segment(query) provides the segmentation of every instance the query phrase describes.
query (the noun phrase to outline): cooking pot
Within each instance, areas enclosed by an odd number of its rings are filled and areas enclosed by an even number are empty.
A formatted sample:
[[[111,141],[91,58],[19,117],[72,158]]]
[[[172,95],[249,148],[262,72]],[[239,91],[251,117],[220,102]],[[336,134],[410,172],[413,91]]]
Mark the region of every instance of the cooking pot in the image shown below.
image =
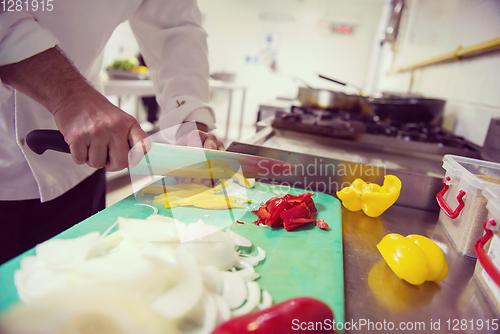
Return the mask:
[[[358,111],[361,111],[361,96],[348,94],[341,92],[322,89],[317,89],[310,87],[299,87],[297,98],[304,107],[312,107],[331,110]]]
[[[446,100],[418,97],[404,97],[390,96],[378,98],[371,97],[366,100],[373,114],[377,115],[381,120],[391,123],[425,123],[437,125],[441,125],[442,121],[443,112]]]

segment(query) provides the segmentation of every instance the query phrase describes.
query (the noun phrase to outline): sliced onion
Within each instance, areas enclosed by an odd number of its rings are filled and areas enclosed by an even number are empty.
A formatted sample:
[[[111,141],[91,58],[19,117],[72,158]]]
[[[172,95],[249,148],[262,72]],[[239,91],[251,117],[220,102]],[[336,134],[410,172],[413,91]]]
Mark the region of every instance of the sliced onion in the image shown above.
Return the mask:
[[[179,333],[174,322],[167,321],[151,310],[147,304],[122,294],[109,291],[105,289],[89,288],[80,288],[76,289],[64,289],[37,300],[29,304],[19,304],[2,315],[0,326],[2,333],[98,333],[102,334],[111,333],[131,334],[144,333],[165,333],[174,334]]]
[[[118,220],[120,228],[119,230],[122,236],[126,239],[131,239],[136,241],[149,242],[161,242],[178,241],[179,237],[176,224],[174,224],[159,220],[126,219],[118,216]]]
[[[203,220],[199,220],[195,223],[192,223],[187,225],[181,222],[176,221],[176,225],[179,235],[179,239],[181,243],[185,243],[196,240],[199,241],[221,241],[223,242],[228,241],[228,238],[224,232],[223,232],[217,227],[203,223]]]
[[[159,211],[158,208],[152,205],[149,204],[139,203],[134,204],[137,205],[145,206],[149,207],[154,210],[153,216],[154,215],[158,214]]]
[[[226,232],[234,241],[235,246],[246,247],[251,247],[252,245],[251,241],[235,232],[231,231],[229,227],[228,227],[226,231]]]
[[[203,319],[203,326],[199,333],[200,334],[210,334],[215,328],[217,324],[217,306],[212,294],[210,293],[205,293],[203,297],[204,314]]]
[[[264,260],[266,256],[266,253],[262,248],[258,247],[258,254],[255,256],[251,256],[247,254],[240,254],[240,262],[241,262],[254,266],[258,265],[259,262]]]
[[[254,310],[257,306],[260,300],[261,291],[260,287],[257,282],[247,282],[246,284],[248,291],[248,295],[247,300],[245,304],[239,308],[232,311],[232,316],[236,317],[239,316],[246,314]]]
[[[218,322],[252,311],[256,306],[267,307],[273,302],[267,291],[262,292],[262,304],[260,304],[260,287],[254,280],[260,276],[253,267],[266,258],[266,253],[259,247],[256,257],[239,253],[237,247],[252,247],[250,240],[228,229],[224,232],[217,227],[205,224],[201,221],[187,225],[173,218],[153,214],[145,220],[120,218],[101,235],[96,232],[74,239],[56,239],[37,246],[37,256],[27,256],[21,262],[21,269],[15,272],[14,279],[21,301],[36,301],[46,295],[65,290],[69,285],[84,289],[97,288],[148,304],[163,318],[186,324],[188,319],[195,320],[201,333],[210,333]],[[110,233],[117,223],[119,227],[118,232]],[[233,272],[225,271],[232,268]]]
[[[268,291],[267,290],[263,290],[262,293],[262,303],[259,303],[257,307],[261,310],[265,309],[271,306],[273,301],[272,297]]]
[[[229,272],[223,272],[221,273],[223,280],[223,291],[222,296],[227,302],[230,308],[234,309],[242,305],[247,297],[247,289],[244,281],[242,277],[235,273]]]
[[[204,285],[206,289],[217,294],[222,294],[223,288],[223,279],[220,270],[213,266],[202,266],[200,268],[203,278]]]
[[[32,271],[24,270],[19,270],[14,273],[14,283],[17,289],[19,299],[24,302],[29,302],[53,292],[63,289],[67,286],[68,273],[64,271],[57,271],[44,267],[42,267]]]
[[[206,266],[214,266],[220,270],[227,270],[233,267],[238,261],[238,254],[232,244],[221,242],[208,242],[204,243],[193,243],[180,245],[180,248],[186,250],[195,256],[199,264]]]
[[[255,274],[255,270],[253,266],[247,263],[240,261],[240,264],[244,269],[237,271],[236,273],[242,277],[245,281],[249,281],[254,280]]]
[[[104,238],[102,239],[101,244],[101,248],[106,251],[114,248],[118,246],[123,239],[122,235],[117,231],[108,235]]]
[[[177,250],[176,255],[180,267],[186,275],[180,279],[179,283],[156,300],[152,304],[153,309],[166,319],[178,319],[182,317],[192,309],[201,299],[203,291],[203,284],[202,277],[195,260],[193,256],[185,252]]]
[[[48,267],[56,269],[67,269],[72,267],[76,264],[85,260],[90,252],[96,245],[99,239],[99,232],[92,232],[79,237],[70,239],[52,239],[40,244],[35,247],[38,260],[46,264]]]
[[[229,320],[231,316],[231,310],[227,302],[221,295],[217,294],[213,294],[217,309],[217,323],[220,323]]]

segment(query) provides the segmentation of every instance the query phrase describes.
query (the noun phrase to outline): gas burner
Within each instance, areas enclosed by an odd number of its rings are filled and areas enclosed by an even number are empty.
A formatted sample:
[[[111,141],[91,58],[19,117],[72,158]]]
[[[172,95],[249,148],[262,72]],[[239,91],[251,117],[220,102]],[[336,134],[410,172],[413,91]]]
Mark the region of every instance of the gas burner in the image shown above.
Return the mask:
[[[458,137],[439,126],[425,123],[390,123],[382,121],[379,117],[369,114],[339,110],[334,111],[316,108],[296,106],[292,106],[290,112],[277,112],[273,126],[277,128],[309,133],[322,136],[344,138],[348,138],[356,140],[363,134],[380,136],[408,142],[415,142],[436,144],[441,147],[450,147],[469,150],[478,151],[478,147],[462,138]]]

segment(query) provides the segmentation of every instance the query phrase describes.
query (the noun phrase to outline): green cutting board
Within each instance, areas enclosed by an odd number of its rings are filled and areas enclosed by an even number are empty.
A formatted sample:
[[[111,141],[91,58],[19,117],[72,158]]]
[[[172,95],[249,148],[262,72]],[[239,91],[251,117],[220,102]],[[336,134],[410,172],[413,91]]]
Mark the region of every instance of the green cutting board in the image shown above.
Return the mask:
[[[186,223],[192,223],[201,218],[206,224],[220,225],[232,217],[242,223],[231,224],[230,229],[248,238],[253,244],[253,248],[247,251],[252,255],[257,253],[257,245],[267,252],[266,259],[256,267],[256,271],[262,275],[258,278],[259,285],[271,294],[276,303],[297,296],[311,296],[324,301],[333,309],[336,322],[344,322],[344,293],[341,210],[339,201],[334,197],[317,192],[313,198],[318,210],[317,218],[325,220],[330,226],[329,230],[321,230],[312,223],[305,225],[290,232],[283,229],[265,228],[252,224],[257,219],[250,211],[259,207],[261,203],[276,195],[268,184],[257,183],[255,188],[247,189],[248,197],[254,201],[244,209],[222,210],[207,210],[188,207],[175,208],[173,212],[157,205],[160,210],[160,214],[174,217]],[[153,212],[150,207],[134,205],[138,202],[132,195],[85,220],[60,234],[55,238],[73,238],[94,231],[103,232],[116,221],[118,216],[130,218],[145,218]],[[14,271],[20,268],[20,261],[24,256],[36,254],[33,249],[0,266],[0,313],[19,300],[13,280]],[[286,188],[287,192],[293,194],[304,193],[302,189]]]

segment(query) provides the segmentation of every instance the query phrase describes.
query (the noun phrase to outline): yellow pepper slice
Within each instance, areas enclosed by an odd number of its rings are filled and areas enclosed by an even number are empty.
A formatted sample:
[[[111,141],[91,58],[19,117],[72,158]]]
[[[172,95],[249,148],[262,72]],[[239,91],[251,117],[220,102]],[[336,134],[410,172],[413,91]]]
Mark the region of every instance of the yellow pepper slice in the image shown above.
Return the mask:
[[[222,182],[213,188],[200,184],[186,183],[170,186],[150,186],[143,189],[144,193],[159,193],[159,195],[155,196],[153,203],[163,205],[168,209],[180,206],[194,206],[199,208],[221,210],[219,209],[240,208],[246,207],[240,203],[251,203],[252,200],[221,194],[223,189],[229,185],[225,182]]]
[[[447,276],[449,268],[443,252],[436,243],[426,237],[419,235],[410,235],[406,237],[393,233],[385,236],[380,242],[377,247],[382,256],[388,265],[397,276],[411,284],[415,285],[419,285],[427,281],[439,282]]]
[[[361,179],[357,179],[348,187],[343,188],[342,190],[337,192],[337,196],[341,200],[344,207],[350,211],[357,211],[362,210],[368,217],[378,217],[386,210],[395,203],[399,196],[402,184],[400,180],[395,175],[385,175],[383,186],[371,183],[367,183]]]

